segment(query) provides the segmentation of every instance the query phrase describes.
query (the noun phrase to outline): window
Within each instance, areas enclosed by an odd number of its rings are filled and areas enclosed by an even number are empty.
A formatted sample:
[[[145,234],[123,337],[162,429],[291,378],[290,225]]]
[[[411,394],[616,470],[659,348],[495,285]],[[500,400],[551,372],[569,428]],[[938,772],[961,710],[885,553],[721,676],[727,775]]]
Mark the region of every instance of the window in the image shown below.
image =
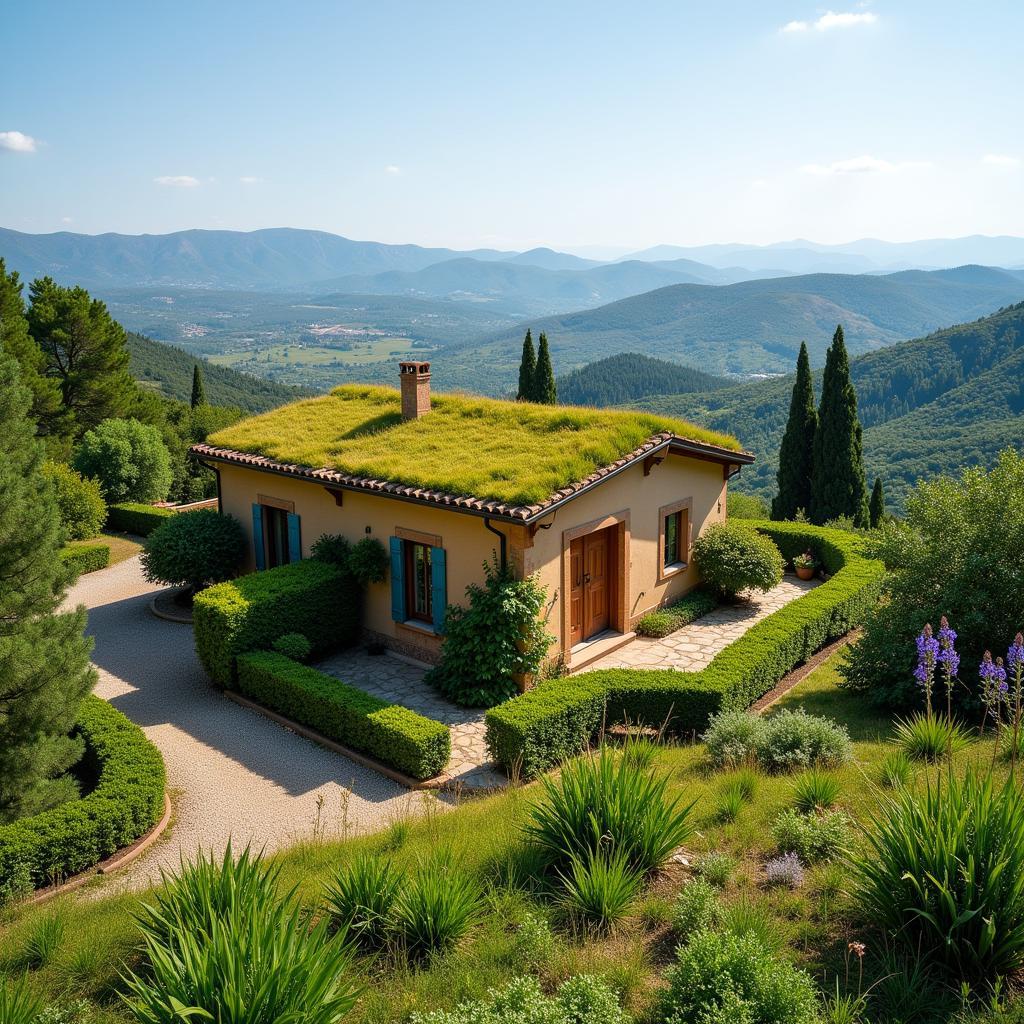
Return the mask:
[[[433,622],[432,595],[431,546],[407,540],[403,542],[405,558],[406,600],[407,614],[409,618],[429,623]]]
[[[254,559],[257,570],[269,569],[301,560],[301,538],[300,517],[294,512],[292,503],[262,496],[260,501],[252,505]]]
[[[269,569],[288,563],[289,559],[288,546],[288,514],[285,510],[268,506],[262,506],[264,543],[265,547],[265,567]]]
[[[659,511],[659,578],[663,579],[672,574],[687,567],[689,560],[690,534],[690,522],[692,506],[692,499],[685,499],[663,507]]]

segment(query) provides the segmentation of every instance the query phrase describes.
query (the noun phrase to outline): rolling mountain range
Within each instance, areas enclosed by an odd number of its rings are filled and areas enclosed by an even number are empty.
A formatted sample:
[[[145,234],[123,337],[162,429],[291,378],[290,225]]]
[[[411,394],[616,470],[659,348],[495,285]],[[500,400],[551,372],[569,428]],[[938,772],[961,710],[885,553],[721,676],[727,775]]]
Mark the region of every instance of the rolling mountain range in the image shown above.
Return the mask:
[[[989,465],[1002,447],[1024,445],[1024,302],[973,322],[959,325],[851,359],[851,377],[857,390],[869,482],[880,475],[891,503],[898,509],[917,480],[978,464]],[[688,418],[710,428],[730,431],[759,456],[754,466],[744,469],[738,488],[767,497],[774,493],[778,451],[788,412],[793,376],[788,376],[723,387],[633,400],[631,406]],[[816,372],[816,394],[820,395],[820,370]]]
[[[599,308],[533,320],[499,332],[487,339],[450,344],[435,355],[436,368],[455,386],[497,391],[514,381],[519,358],[518,346],[527,325],[548,334],[556,374],[622,352],[636,352],[700,368],[707,373],[742,375],[788,372],[793,368],[801,340],[808,343],[813,365],[821,365],[836,324],[843,323],[849,350],[854,355],[878,349],[946,325],[985,316],[996,309],[1024,299],[1024,273],[972,266],[940,271],[909,271],[888,275],[815,275],[756,280],[725,286],[679,284],[631,297]]]

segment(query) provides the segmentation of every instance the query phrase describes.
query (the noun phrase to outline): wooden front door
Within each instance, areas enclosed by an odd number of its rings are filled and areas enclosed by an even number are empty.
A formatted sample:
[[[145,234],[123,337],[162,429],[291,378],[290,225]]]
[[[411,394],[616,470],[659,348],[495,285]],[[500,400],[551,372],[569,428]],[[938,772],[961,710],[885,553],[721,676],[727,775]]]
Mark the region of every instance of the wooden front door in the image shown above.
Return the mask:
[[[615,526],[570,541],[570,646],[580,643],[609,628],[611,623],[615,584],[613,551]]]

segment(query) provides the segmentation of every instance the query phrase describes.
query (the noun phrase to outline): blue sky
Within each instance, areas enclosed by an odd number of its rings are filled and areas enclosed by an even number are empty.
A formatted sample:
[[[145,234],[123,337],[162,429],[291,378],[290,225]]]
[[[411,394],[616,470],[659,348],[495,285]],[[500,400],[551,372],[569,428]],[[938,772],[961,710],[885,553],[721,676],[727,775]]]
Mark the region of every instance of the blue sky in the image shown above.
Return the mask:
[[[630,3],[572,2],[461,3],[57,2],[34,0],[7,6],[0,78],[0,225],[25,231],[162,232],[192,227],[243,229],[287,225],[391,242],[512,248],[763,242],[798,237],[833,243],[870,235],[895,240],[980,233],[1024,234],[1024,144],[1021,140],[1023,6],[1017,3],[813,2]]]

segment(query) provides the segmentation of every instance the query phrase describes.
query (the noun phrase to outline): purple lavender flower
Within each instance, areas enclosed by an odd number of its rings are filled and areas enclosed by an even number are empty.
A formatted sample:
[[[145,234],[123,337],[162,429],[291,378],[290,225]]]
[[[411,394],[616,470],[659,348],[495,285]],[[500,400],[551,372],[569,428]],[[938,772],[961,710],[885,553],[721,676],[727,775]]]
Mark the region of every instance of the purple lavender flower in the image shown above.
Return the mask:
[[[951,687],[952,679],[956,677],[959,667],[960,659],[954,645],[958,634],[950,627],[946,616],[941,616],[940,627],[938,634],[938,640],[939,650],[935,658],[942,666],[947,682],[947,687]]]
[[[1006,671],[1002,664],[1002,659],[993,660],[990,651],[986,650],[982,662],[979,667],[979,674],[982,684],[982,699],[986,710],[986,714],[998,722],[1001,721],[1001,705],[1005,699],[1008,688]]]
[[[796,889],[802,884],[804,877],[804,869],[799,858],[796,853],[790,852],[767,861],[765,865],[765,875],[766,883],[770,886],[780,886],[784,885],[792,889]]]
[[[1024,667],[1024,634],[1018,632],[1015,637],[1013,643],[1009,648],[1006,660],[1006,665],[1011,672],[1015,672]]]
[[[934,676],[939,650],[939,642],[933,635],[931,624],[926,624],[916,641],[918,656],[918,662],[914,671],[914,675],[925,694],[927,712],[930,718],[931,712],[931,696],[934,684]]]

